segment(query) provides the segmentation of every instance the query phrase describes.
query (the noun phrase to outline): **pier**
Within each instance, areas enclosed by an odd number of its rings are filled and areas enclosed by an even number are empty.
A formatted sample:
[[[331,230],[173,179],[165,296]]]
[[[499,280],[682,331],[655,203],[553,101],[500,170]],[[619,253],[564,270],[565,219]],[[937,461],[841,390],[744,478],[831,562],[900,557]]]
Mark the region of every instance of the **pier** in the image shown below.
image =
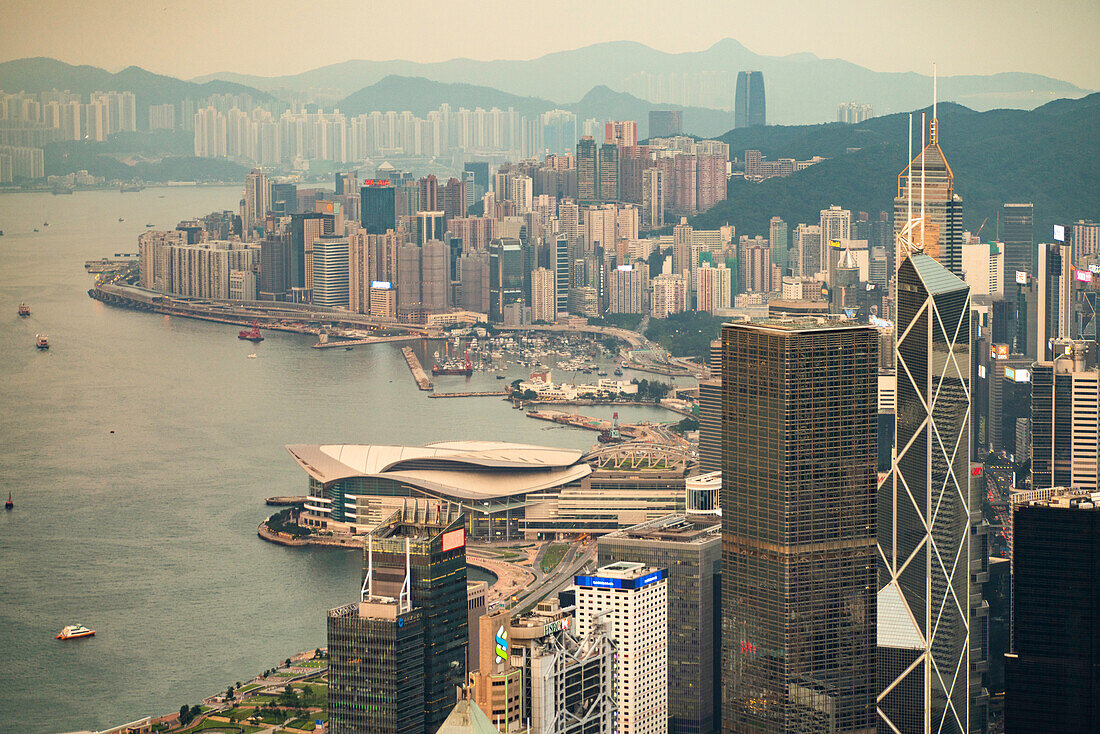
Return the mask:
[[[419,389],[423,391],[431,391],[434,387],[421,365],[417,357],[412,348],[406,346],[402,348],[402,353],[417,384]]]
[[[385,336],[369,337],[358,339],[341,339],[333,341],[319,342],[311,346],[315,349],[328,349],[341,347],[346,348],[350,347],[380,343],[404,341],[411,341],[423,338],[418,335],[394,335],[390,336]]]
[[[427,397],[434,398],[457,398],[474,397],[497,396],[508,396],[511,392],[506,391],[482,391],[460,392],[453,392],[441,393],[435,392]]]

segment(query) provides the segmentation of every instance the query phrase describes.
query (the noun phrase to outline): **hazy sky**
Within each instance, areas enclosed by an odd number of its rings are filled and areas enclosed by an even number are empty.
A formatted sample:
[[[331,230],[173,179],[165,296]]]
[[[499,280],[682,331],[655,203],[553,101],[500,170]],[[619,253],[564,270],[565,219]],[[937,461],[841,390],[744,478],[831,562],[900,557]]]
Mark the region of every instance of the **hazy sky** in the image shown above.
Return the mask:
[[[693,0],[533,0],[267,0],[131,0],[127,2],[100,0],[0,0],[0,60],[41,55],[118,70],[131,64],[184,79],[221,70],[269,76],[289,74],[354,58],[435,61],[462,56],[479,59],[528,58],[608,40],[634,40],[668,52],[698,51],[725,37],[733,37],[755,52],[770,55],[810,52],[826,58],[842,58],[878,71],[927,71],[935,58],[942,74],[981,74],[1002,71],[1029,71],[1063,79],[1090,89],[1100,89],[1100,0],[927,0],[903,3],[890,0],[731,0],[712,2]],[[905,23],[921,29],[906,34]]]

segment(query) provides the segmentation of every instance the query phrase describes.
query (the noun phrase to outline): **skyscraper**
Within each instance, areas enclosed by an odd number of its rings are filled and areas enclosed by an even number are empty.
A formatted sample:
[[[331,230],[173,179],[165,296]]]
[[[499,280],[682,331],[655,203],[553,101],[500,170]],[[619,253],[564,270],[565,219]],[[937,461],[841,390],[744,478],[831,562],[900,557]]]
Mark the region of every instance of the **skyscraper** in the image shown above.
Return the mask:
[[[605,143],[599,147],[598,174],[598,187],[597,198],[602,201],[615,202],[620,200],[620,149],[618,145],[613,143]]]
[[[766,125],[766,107],[764,82],[762,72],[758,71],[739,71],[737,79],[735,97],[735,107],[734,128],[741,128]]]
[[[939,125],[934,116],[929,126],[929,135],[927,145],[898,176],[898,193],[895,199],[894,224],[895,236],[907,226],[911,204],[912,217],[919,217],[923,206],[924,220],[914,227],[911,238],[926,254],[939,262],[953,274],[962,277],[962,199],[954,192],[954,175],[938,142]]]
[[[682,134],[682,112],[678,110],[650,110],[649,115],[648,137],[651,138],[676,136]]]
[[[556,312],[556,305],[555,272],[545,268],[539,268],[532,272],[532,320],[551,323],[555,320]]]
[[[601,536],[598,540],[598,565],[603,566],[622,561],[668,567],[669,605],[668,618],[668,672],[669,734],[709,734],[717,729],[720,716],[720,691],[717,665],[721,611],[719,604],[721,569],[721,546],[720,527],[716,518],[695,516],[672,515]]]
[[[424,610],[412,607],[409,590],[408,564],[393,597],[374,593],[372,574],[365,581],[360,601],[330,610],[327,621],[329,668],[328,691],[329,727],[332,734],[422,734],[425,730]]]
[[[321,236],[316,239],[313,244],[312,271],[312,303],[321,306],[347,308],[349,304],[349,237]]]
[[[1008,734],[1046,734],[1050,732],[1094,732],[1100,729],[1100,563],[1100,509],[1087,493],[1036,491],[1022,495],[1050,495],[1013,506],[1012,613],[1012,653],[1006,655],[1005,730]]]
[[[879,489],[878,544],[881,560],[879,602],[879,677],[878,714],[900,732],[969,732],[972,676],[970,633],[972,604],[981,605],[980,586],[971,579],[971,535],[982,514],[973,511],[981,497],[971,491],[969,441],[970,405],[970,302],[968,286],[941,263],[918,250],[901,261],[897,275],[896,411],[895,448],[891,471]],[[903,234],[898,247],[907,246]]]
[[[598,149],[595,140],[590,136],[583,136],[577,144],[576,150],[578,185],[578,200],[583,203],[594,203],[599,197],[599,180]]]
[[[768,320],[764,322],[727,324],[722,328],[722,676],[723,694],[722,731],[760,734],[874,732],[876,610],[875,577],[878,335],[873,327],[823,324],[809,321]]]
[[[384,234],[387,230],[396,228],[396,215],[395,190],[392,185],[363,185],[360,190],[361,198],[361,224],[368,234]]]
[[[666,569],[650,567],[641,563],[617,562],[599,568],[591,575],[575,576],[577,633],[584,637],[605,623],[610,638],[615,642],[617,659],[616,682],[617,715],[615,731],[621,734],[666,734],[668,730],[668,662],[667,639],[668,573]]]
[[[783,275],[787,274],[788,261],[789,237],[788,225],[782,218],[775,216],[770,219],[769,232],[769,242],[771,250],[771,262],[782,269]]]
[[[246,175],[245,184],[244,209],[242,216],[245,235],[245,239],[253,240],[255,228],[263,226],[270,203],[271,194],[269,181],[264,173],[259,169],[254,169]]]
[[[1035,246],[1033,229],[1034,207],[1033,203],[1005,203],[1002,208],[999,240],[1004,243],[1004,267],[1006,278],[1011,283],[1015,272],[1025,272],[1035,276]]]
[[[412,606],[423,612],[424,732],[435,732],[455,704],[456,689],[465,682],[466,647],[468,640],[466,544],[464,515],[454,514],[442,508],[416,508],[399,511],[371,532],[364,553],[364,581],[372,579],[374,593],[401,599],[402,587]]]
[[[1100,441],[1100,376],[1095,365],[1096,355],[1091,352],[1092,341],[1054,340],[1053,360],[1035,362],[1031,367],[1031,454],[1032,488],[1064,487],[1079,490],[1100,491],[1100,476],[1098,472],[1098,449]],[[1015,369],[1017,374],[1028,370]]]

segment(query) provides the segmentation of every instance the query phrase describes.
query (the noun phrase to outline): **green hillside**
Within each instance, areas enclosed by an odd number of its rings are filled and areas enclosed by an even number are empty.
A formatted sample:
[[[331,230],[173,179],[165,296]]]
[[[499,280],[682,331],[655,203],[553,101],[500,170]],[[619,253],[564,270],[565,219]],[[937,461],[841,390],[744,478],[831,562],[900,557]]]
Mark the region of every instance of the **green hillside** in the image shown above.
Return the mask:
[[[1100,169],[1100,147],[1096,143],[1096,132],[1100,127],[1100,93],[1076,100],[1057,100],[1031,111],[997,110],[979,113],[957,105],[939,105],[940,143],[956,176],[956,191],[964,201],[964,226],[974,232],[986,217],[990,217],[982,236],[994,234],[997,211],[1004,202],[1034,202],[1036,215],[1036,238],[1046,238],[1054,223],[1100,217],[1100,187],[1096,187],[1096,171]],[[790,224],[818,222],[819,211],[834,203],[855,211],[891,211],[899,173],[906,164],[907,113],[875,118],[857,125],[780,126],[730,131],[721,138],[731,145],[731,156],[742,157],[745,149],[761,149],[771,160],[781,156],[803,159],[815,154],[831,158],[795,175],[754,184],[735,179],[729,183],[727,201],[691,220],[694,226],[708,229],[727,222],[736,225],[739,233],[768,235],[768,220],[777,214]]]

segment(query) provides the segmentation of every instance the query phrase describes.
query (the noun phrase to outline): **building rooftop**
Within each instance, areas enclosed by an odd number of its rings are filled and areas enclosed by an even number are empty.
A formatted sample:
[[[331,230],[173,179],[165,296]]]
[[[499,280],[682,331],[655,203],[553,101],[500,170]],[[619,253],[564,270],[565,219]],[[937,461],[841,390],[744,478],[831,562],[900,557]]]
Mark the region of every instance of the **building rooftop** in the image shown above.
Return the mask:
[[[715,516],[692,516],[673,514],[603,535],[596,541],[628,539],[650,540],[688,544],[700,544],[719,541],[721,528],[719,518]]]
[[[302,468],[314,479],[323,484],[354,477],[371,477],[388,478],[462,500],[484,500],[543,490],[583,478],[592,471],[582,460],[581,451],[500,442],[478,441],[455,441],[416,446],[334,444],[330,445],[287,445],[287,450]]]
[[[1018,491],[1009,498],[1013,505],[1017,507],[1026,506],[1070,509],[1084,509],[1096,510],[1100,509],[1100,492],[1081,490],[1074,490],[1059,487],[1047,489]]]
[[[830,330],[854,330],[871,328],[866,324],[862,324],[852,321],[810,317],[812,318],[768,318],[746,322],[730,322],[722,324],[724,329],[730,327],[737,328],[767,330],[785,332],[800,332]]]

